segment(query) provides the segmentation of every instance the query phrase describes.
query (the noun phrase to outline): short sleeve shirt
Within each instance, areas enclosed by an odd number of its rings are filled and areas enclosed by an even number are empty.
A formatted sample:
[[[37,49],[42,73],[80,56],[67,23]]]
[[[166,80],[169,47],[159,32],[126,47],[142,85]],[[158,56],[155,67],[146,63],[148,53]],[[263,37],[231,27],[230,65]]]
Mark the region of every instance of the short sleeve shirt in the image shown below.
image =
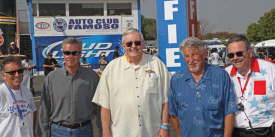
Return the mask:
[[[264,127],[270,127],[274,121],[275,105],[275,65],[269,62],[259,59],[253,58],[251,68],[247,75],[243,76],[237,72],[237,69],[231,65],[225,69],[229,73],[234,84],[234,88],[237,96],[236,101],[237,103],[241,103],[244,105],[244,109],[245,113],[241,111],[237,111],[235,118],[235,127],[240,128],[250,128],[249,125],[248,117],[252,124],[253,128]],[[250,77],[245,90],[242,95],[241,87],[244,89],[245,84],[250,74]],[[240,84],[238,80],[238,79],[240,79]],[[246,112],[247,117],[245,115]]]
[[[32,96],[31,92],[25,87],[21,86],[20,90],[15,91],[15,90],[10,89],[13,93],[16,99],[16,101],[13,99],[7,87],[3,82],[0,86],[0,136],[3,137],[33,137],[33,112],[37,110],[36,109],[34,102],[33,104]],[[23,119],[20,119],[17,107],[17,105],[22,112],[23,114]],[[24,131],[22,132],[19,128],[23,125],[21,124],[24,123]]]
[[[200,81],[197,84],[188,70],[184,70],[174,74],[171,80],[171,91],[169,97],[169,111],[170,115],[179,117],[181,136],[184,137],[223,137],[224,131],[224,119],[226,115],[235,113],[236,111],[235,96],[229,75],[225,71],[218,67],[211,65],[206,65],[205,71]]]
[[[157,57],[149,55],[144,54],[141,62],[137,65],[132,65],[128,63],[125,56],[120,57],[110,62],[107,66],[102,75],[94,97],[92,101],[105,108],[110,109],[111,113],[112,124],[111,126],[113,137],[155,137],[158,131],[161,124],[161,120],[162,104],[167,103],[168,101],[168,97],[169,73],[164,65]]]

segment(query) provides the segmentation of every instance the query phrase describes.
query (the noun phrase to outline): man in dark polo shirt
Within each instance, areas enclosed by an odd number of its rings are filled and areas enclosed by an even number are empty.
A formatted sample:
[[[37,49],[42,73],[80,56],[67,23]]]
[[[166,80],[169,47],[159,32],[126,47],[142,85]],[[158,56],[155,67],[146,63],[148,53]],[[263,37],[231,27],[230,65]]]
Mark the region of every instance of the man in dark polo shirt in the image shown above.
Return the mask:
[[[52,72],[46,77],[44,85],[44,89],[42,93],[41,100],[41,106],[39,112],[39,123],[42,133],[42,137],[67,137],[71,136],[82,137],[92,137],[92,131],[91,122],[92,114],[94,107],[91,101],[97,86],[99,78],[95,72],[88,68],[80,67],[80,63],[82,44],[78,39],[72,38],[68,38],[63,41],[62,45],[64,58],[64,68],[58,68]]]
[[[44,62],[43,66],[44,68],[44,72],[45,76],[47,76],[49,72],[53,71],[57,65],[57,61],[53,58],[51,53],[49,53],[48,52],[47,57]]]

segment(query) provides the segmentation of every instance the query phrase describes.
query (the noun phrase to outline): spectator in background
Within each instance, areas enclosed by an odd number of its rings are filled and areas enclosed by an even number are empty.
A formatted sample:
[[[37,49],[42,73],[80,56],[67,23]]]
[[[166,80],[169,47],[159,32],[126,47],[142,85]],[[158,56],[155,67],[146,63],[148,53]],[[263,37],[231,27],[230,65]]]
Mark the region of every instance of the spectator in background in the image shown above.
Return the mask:
[[[113,55],[113,59],[115,59],[119,57],[120,57],[119,52],[119,46],[115,46],[114,52]]]
[[[211,48],[211,53],[208,59],[210,64],[217,66],[220,66],[221,57],[219,56],[217,48],[213,48],[212,50]]]
[[[31,88],[31,81],[32,73],[32,69],[36,67],[32,64],[32,63],[29,57],[27,55],[22,61],[22,65],[24,69],[24,75],[23,79],[22,84],[23,85],[28,88],[28,90],[32,91]]]
[[[51,53],[49,53],[48,52],[47,57],[44,62],[43,66],[44,68],[44,73],[46,77],[48,74],[49,73],[55,69],[56,66],[57,68],[57,61],[53,58]]]
[[[8,48],[8,54],[18,54],[19,53],[19,49],[14,42],[11,42]]]
[[[109,62],[106,57],[104,53],[101,57],[101,59],[99,61],[99,67],[101,72],[103,72]]]
[[[81,66],[84,67],[89,68],[91,66],[87,61],[85,57],[80,58],[82,59]]]
[[[87,62],[85,57],[82,57],[82,64],[87,64]]]

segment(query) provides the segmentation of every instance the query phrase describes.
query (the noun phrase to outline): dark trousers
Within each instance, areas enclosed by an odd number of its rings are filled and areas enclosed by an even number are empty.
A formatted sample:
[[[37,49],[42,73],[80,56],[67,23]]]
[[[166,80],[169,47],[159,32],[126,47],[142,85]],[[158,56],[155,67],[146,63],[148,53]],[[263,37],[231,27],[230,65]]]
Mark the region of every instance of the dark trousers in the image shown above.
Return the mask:
[[[233,135],[232,137],[275,137],[274,132],[273,126],[269,127],[257,128],[254,128],[254,131],[250,129],[240,128],[234,128]]]

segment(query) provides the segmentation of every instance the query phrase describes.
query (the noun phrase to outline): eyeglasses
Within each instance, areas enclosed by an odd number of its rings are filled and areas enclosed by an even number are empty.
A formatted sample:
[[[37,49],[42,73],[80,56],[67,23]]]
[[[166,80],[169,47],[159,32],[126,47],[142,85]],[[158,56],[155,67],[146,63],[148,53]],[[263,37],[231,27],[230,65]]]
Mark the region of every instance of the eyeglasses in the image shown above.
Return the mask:
[[[10,75],[15,75],[16,73],[21,74],[24,72],[24,69],[19,69],[17,70],[5,72],[3,73],[6,73]]]
[[[63,54],[66,55],[70,55],[77,56],[81,54],[81,51],[63,51]]]
[[[126,46],[129,47],[131,47],[134,43],[136,46],[140,46],[141,45],[141,41],[139,40],[135,41],[130,41],[125,43]]]
[[[242,57],[244,52],[242,51],[238,51],[240,52],[232,53],[228,53],[227,56],[229,58],[234,58],[235,54],[237,57]]]

